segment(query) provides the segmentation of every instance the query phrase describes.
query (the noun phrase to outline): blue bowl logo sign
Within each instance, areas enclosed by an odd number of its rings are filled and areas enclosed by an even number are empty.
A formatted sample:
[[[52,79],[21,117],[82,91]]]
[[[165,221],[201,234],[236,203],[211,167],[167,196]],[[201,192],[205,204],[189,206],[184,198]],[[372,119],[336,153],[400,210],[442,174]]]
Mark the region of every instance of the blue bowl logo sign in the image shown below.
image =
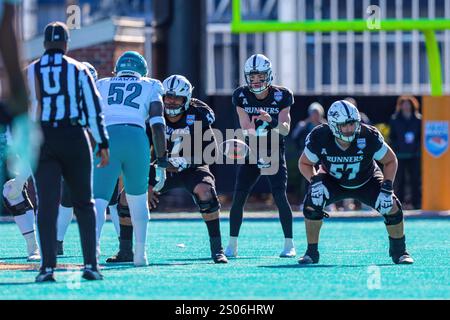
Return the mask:
[[[448,121],[427,121],[425,124],[425,148],[431,155],[435,157],[440,157],[448,149],[449,131]]]

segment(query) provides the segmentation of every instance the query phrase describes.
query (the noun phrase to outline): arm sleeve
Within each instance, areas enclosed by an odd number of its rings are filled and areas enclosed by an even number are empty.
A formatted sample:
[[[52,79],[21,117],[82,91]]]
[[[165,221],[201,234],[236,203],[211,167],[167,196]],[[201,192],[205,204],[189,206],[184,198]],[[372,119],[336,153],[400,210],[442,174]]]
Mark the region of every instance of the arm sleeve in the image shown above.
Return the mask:
[[[211,126],[215,121],[215,115],[213,110],[207,105],[203,105],[203,106],[198,108],[199,113],[200,111],[202,122],[202,126],[203,128],[207,128]]]
[[[162,94],[163,96],[164,91],[163,87],[160,81],[155,80],[154,84],[153,85],[152,91],[149,97],[149,103],[155,102],[159,102],[163,103]]]
[[[287,89],[283,90],[283,99],[281,105],[280,110],[290,107],[294,104],[294,96],[291,90],[286,88]]]
[[[242,103],[240,95],[242,95],[243,94],[241,88],[237,88],[233,93],[232,98],[232,103],[234,107],[242,107]]]
[[[314,163],[320,162],[319,161],[319,153],[316,148],[315,145],[317,145],[316,141],[317,139],[315,130],[314,130],[308,134],[305,140],[305,146],[303,151],[308,160]]]
[[[79,73],[79,80],[82,93],[83,105],[83,112],[84,112],[92,135],[95,140],[99,145],[100,148],[108,148],[108,135],[105,126],[104,122],[104,118],[102,110],[102,99],[98,91],[94,81],[92,77],[87,69],[81,69]]]
[[[375,135],[374,144],[374,148],[375,152],[374,153],[373,158],[378,161],[382,159],[386,154],[388,150],[388,146],[384,140],[384,139],[381,133],[377,130],[374,131]]]

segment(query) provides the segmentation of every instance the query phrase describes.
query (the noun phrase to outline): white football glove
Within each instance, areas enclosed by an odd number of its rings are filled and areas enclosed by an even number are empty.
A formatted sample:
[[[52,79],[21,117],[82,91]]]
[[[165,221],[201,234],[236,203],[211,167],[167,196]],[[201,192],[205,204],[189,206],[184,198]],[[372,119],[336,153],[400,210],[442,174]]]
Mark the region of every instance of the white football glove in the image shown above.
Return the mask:
[[[178,169],[178,173],[179,172],[188,168],[189,166],[186,159],[182,157],[171,157],[170,159],[169,157],[169,162],[173,167]]]
[[[382,183],[381,189],[375,204],[375,209],[383,215],[385,215],[389,213],[392,209],[394,201],[393,194],[393,190],[392,181],[387,180]]]
[[[314,206],[321,207],[323,208],[325,204],[325,199],[329,199],[329,191],[320,179],[321,178],[314,178],[318,176],[316,176],[311,179],[311,198]]]
[[[158,160],[155,167],[155,179],[157,183],[153,188],[153,191],[157,192],[161,191],[164,186],[166,178],[166,170],[168,163],[167,158],[162,158],[164,159],[158,159]]]

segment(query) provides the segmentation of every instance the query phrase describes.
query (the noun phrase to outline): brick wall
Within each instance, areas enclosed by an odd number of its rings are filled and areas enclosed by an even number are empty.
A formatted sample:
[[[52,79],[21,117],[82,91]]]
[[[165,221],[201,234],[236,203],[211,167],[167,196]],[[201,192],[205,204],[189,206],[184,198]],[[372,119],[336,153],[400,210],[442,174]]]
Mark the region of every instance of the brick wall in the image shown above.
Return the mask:
[[[111,76],[114,69],[114,66],[117,59],[123,52],[132,50],[144,54],[144,43],[135,43],[111,41],[80,49],[70,50],[70,42],[69,45],[69,50],[67,55],[81,62],[86,61],[92,64],[96,69],[99,75],[99,78]],[[4,99],[8,91],[6,83],[6,74],[1,61],[0,64],[0,99]]]

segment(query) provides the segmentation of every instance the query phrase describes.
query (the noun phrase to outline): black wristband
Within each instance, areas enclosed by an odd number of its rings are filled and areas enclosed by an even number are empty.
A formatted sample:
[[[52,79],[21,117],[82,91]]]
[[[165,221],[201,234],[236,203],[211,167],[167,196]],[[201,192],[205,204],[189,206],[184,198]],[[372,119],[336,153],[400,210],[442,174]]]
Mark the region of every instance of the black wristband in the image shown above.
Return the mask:
[[[270,128],[272,128],[272,129],[277,127],[278,125],[278,120],[273,117],[272,117],[271,121],[268,123]]]
[[[106,139],[106,141],[99,144],[98,145],[99,150],[104,149],[108,149],[109,145],[108,141]]]
[[[157,167],[163,168],[167,168],[168,166],[168,159],[166,155],[165,157],[157,158],[157,159],[156,163]]]
[[[323,174],[319,174],[312,176],[310,182],[312,184],[323,181]]]
[[[393,182],[390,180],[384,180],[381,186],[381,191],[388,193],[392,193],[393,191]]]

